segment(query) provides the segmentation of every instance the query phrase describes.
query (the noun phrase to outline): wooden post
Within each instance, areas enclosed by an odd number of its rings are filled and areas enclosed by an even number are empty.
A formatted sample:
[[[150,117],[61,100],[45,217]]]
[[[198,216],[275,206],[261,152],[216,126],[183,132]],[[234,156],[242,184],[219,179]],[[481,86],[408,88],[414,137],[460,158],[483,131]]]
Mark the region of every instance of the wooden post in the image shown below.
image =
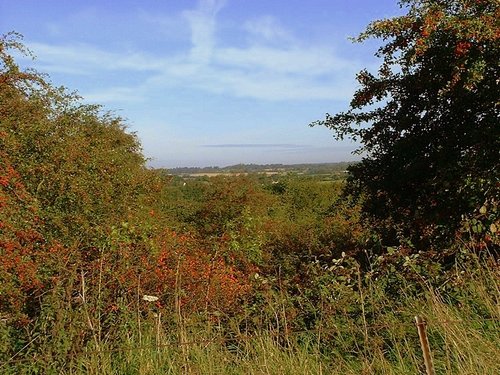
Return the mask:
[[[435,375],[435,371],[434,368],[428,339],[426,329],[426,321],[419,316],[415,316],[416,324],[417,327],[424,359],[427,375]]]

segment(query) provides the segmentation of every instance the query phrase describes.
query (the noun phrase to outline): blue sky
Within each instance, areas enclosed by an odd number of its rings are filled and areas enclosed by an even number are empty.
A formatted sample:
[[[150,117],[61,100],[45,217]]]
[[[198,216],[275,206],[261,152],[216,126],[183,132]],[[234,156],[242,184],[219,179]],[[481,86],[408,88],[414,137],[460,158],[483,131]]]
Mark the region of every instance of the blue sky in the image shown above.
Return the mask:
[[[329,129],[307,126],[313,121],[346,108],[356,87],[355,74],[364,67],[374,71],[379,63],[373,56],[379,42],[352,44],[347,37],[357,35],[372,20],[395,16],[403,12],[394,0],[144,0],[90,0],[84,1],[40,0],[1,0],[0,5],[0,34],[14,30],[24,35],[26,45],[38,56],[35,61],[26,60],[21,62],[49,75],[53,83],[79,92],[87,103],[98,103],[127,119],[130,130],[137,132],[151,165],[164,167],[229,165],[239,163],[297,163],[342,161],[355,159],[351,152],[357,145],[335,141]]]

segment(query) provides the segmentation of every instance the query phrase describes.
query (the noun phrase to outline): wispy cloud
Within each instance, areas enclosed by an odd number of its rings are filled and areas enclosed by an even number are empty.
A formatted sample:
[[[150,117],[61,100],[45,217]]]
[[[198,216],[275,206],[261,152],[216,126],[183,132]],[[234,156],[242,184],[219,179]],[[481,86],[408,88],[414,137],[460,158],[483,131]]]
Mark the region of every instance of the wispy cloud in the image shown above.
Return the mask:
[[[307,77],[319,76],[349,69],[352,64],[348,61],[338,58],[329,48],[321,47],[292,47],[279,49],[266,46],[261,46],[257,45],[245,49],[237,48],[227,48],[218,50],[216,58],[217,62],[230,66],[245,69],[260,70],[279,73],[280,75],[291,74],[295,74]]]
[[[260,148],[281,149],[289,149],[306,148],[310,147],[309,145],[291,144],[272,144],[256,143],[251,144],[216,144],[202,145],[202,147],[213,148]]]
[[[211,0],[200,0],[197,9],[186,11],[182,14],[187,20],[191,29],[191,39],[192,47],[190,53],[190,60],[196,63],[205,64],[209,63],[215,44],[215,40],[216,18],[217,14],[224,5],[225,1]]]
[[[51,45],[31,42],[30,47],[38,54],[41,68],[49,72],[58,72],[91,76],[99,72],[120,70],[140,73],[145,75],[143,80],[125,87],[106,87],[100,92],[89,93],[91,99],[128,100],[146,99],[169,87],[193,88],[207,92],[264,100],[332,100],[349,98],[354,88],[353,78],[358,64],[338,56],[332,48],[321,45],[312,45],[289,32],[274,17],[266,16],[249,20],[233,31],[247,33],[250,42],[245,46],[228,46],[218,33],[218,16],[226,1],[219,0],[200,0],[194,9],[184,11],[177,16],[186,23],[190,34],[190,45],[182,51],[167,55],[152,55],[139,51],[109,51],[85,44],[75,45]],[[143,15],[141,19],[148,19]]]
[[[30,43],[30,47],[35,53],[44,67],[50,71],[78,74],[91,74],[97,70],[108,70],[112,71],[117,70],[142,71],[161,71],[166,62],[162,59],[153,58],[141,52],[123,54],[114,52],[105,51],[87,44],[67,45],[61,45],[57,46],[34,42]]]

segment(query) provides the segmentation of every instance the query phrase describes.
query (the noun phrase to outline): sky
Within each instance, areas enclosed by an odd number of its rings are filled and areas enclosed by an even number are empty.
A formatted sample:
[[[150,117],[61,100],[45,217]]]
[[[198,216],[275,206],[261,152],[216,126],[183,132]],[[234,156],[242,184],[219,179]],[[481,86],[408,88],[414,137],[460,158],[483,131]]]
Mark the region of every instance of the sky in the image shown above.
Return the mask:
[[[14,30],[24,35],[24,43],[37,56],[34,61],[26,59],[17,62],[49,75],[52,82],[78,92],[86,103],[96,103],[126,119],[128,130],[137,134],[150,165],[156,167],[205,166],[223,166],[241,163],[272,164],[318,163],[356,160],[359,156],[351,154],[357,145],[348,141],[336,141],[331,130],[321,127],[308,127],[310,123],[346,109],[357,86],[355,76],[363,67],[375,72],[380,62],[373,55],[383,42],[352,43],[348,38],[358,35],[371,21],[403,14],[396,0],[87,0],[0,0],[0,35]]]

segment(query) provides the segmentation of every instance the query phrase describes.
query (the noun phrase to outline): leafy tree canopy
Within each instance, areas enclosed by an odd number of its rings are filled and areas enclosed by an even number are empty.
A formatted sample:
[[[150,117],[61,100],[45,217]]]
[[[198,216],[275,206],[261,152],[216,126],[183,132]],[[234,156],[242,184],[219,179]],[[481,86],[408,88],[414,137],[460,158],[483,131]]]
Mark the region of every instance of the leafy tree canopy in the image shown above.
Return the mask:
[[[362,42],[370,38],[381,38],[384,42],[375,55],[383,60],[376,75],[364,70],[356,76],[360,86],[354,95],[348,110],[334,115],[327,114],[325,119],[310,125],[323,125],[333,130],[337,139],[350,138],[363,143],[357,152],[363,156],[361,163],[351,167],[348,191],[364,198],[364,211],[381,230],[386,242],[404,238],[423,248],[435,241],[440,242],[449,240],[464,218],[477,212],[488,213],[498,206],[500,145],[499,118],[500,3],[496,0],[404,0],[399,4],[409,10],[406,15],[372,22],[356,41]],[[490,216],[488,220],[494,224],[499,218]]]
[[[78,96],[62,88],[55,87],[42,75],[34,71],[21,69],[12,56],[12,51],[29,54],[21,42],[21,35],[10,33],[0,38],[0,135],[0,154],[8,156],[13,168],[22,176],[27,192],[38,201],[49,236],[58,237],[66,242],[85,241],[86,237],[95,237],[96,231],[101,224],[120,220],[134,206],[146,180],[146,171],[139,141],[134,134],[127,133],[123,120],[109,113],[103,113],[101,106],[83,104]]]

